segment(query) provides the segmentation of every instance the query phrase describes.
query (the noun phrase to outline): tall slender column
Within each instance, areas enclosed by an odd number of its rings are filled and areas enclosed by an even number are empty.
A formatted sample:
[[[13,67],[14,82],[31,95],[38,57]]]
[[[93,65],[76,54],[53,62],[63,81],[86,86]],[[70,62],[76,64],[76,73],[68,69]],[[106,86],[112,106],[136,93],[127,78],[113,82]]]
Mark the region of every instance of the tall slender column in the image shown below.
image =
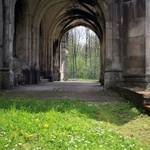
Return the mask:
[[[123,4],[123,51],[124,55],[123,62],[124,64],[123,69],[124,67],[123,74],[123,82],[124,86],[131,87],[136,87],[134,86],[145,88],[145,83],[146,85],[145,78],[145,38],[146,40],[145,33],[145,10],[147,6],[145,6],[145,1],[137,0],[130,0],[128,1],[124,1]],[[147,53],[149,53],[147,47],[146,49]],[[148,44],[147,42],[147,46],[148,48]],[[148,40],[148,35],[147,38]],[[147,68],[148,70],[148,65]]]
[[[29,49],[31,49],[31,44],[29,42],[31,39],[31,34],[30,36],[31,31],[30,22],[29,24],[30,16],[29,14],[24,14],[23,16],[24,18],[23,24],[23,28],[22,32],[23,30],[22,36],[23,34],[22,38],[23,44],[22,48],[23,46],[22,53],[22,62],[26,64],[28,63],[29,65],[29,63],[30,59],[29,61],[30,55]],[[27,66],[23,66],[23,68],[25,67]]]
[[[31,15],[27,12],[25,13],[24,14],[23,30],[22,36],[23,34],[22,41],[23,45],[22,48],[23,46],[22,53],[22,72],[24,75],[26,79],[26,84],[30,84],[31,83],[30,80],[31,80],[30,77],[31,79],[30,72],[30,68],[32,63],[31,60],[32,60],[31,53]]]
[[[39,74],[39,31],[37,27],[32,27],[32,41],[31,56],[32,57],[31,64],[31,68],[30,73],[31,73],[30,77],[31,75],[30,82],[31,84],[35,84],[39,83],[40,79]]]
[[[146,37],[145,35],[146,39],[146,46],[145,51],[146,49],[145,54],[145,59],[146,59],[145,61],[146,65],[145,63],[146,70],[145,68],[146,72],[146,83],[147,81],[146,88],[149,89],[150,89],[150,1],[148,0],[146,0],[146,18],[145,16],[146,24],[146,33],[145,31]]]
[[[1,0],[0,2],[0,90],[1,88],[1,84],[2,80],[1,71],[3,64],[2,65],[3,61],[3,56],[2,58],[3,54],[2,49],[3,51],[2,47],[3,49],[3,5]]]
[[[114,88],[118,86],[120,86],[121,81],[122,69],[122,61],[121,63],[122,55],[122,49],[121,45],[122,37],[121,32],[122,24],[121,26],[122,8],[122,1],[116,2],[111,1],[108,6],[109,6],[109,19],[106,23],[106,57],[105,76],[105,89]]]
[[[68,51],[67,44],[64,42],[61,43],[60,54],[61,54],[60,59],[60,80],[63,81],[67,81],[68,79],[67,73],[67,69],[68,63],[67,64]]]
[[[3,52],[3,56],[2,69],[0,70],[2,78],[1,87],[3,89],[10,89],[14,88],[14,76],[12,68],[13,62],[13,41],[14,23],[14,8],[12,0],[8,1],[3,1],[3,13],[4,11],[3,17],[4,15],[3,22]]]

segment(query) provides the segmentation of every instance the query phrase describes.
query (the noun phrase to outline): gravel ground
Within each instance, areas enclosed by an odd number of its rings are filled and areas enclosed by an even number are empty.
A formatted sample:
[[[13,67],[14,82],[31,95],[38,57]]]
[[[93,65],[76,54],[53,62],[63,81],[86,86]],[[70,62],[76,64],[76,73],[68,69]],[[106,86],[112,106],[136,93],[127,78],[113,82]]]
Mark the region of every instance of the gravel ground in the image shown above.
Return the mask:
[[[12,98],[18,97],[23,98],[33,98],[48,99],[48,100],[52,99],[56,99],[63,100],[61,99],[71,100],[75,100],[73,99],[80,100],[92,101],[103,102],[118,102],[116,103],[122,102],[122,98],[118,96],[118,94],[112,91],[105,91],[103,90],[103,86],[101,86],[99,82],[52,82],[42,81],[40,84],[36,85],[24,85],[20,86],[13,90],[2,91],[0,92],[0,96],[2,96]]]

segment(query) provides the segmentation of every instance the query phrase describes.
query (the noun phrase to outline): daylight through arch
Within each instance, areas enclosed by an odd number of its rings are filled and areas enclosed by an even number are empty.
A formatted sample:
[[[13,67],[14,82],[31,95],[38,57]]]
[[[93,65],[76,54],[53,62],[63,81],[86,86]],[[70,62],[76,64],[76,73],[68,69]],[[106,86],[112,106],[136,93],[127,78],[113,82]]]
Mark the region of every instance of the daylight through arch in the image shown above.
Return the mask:
[[[65,81],[67,80],[71,81],[80,80],[95,80],[99,81],[100,77],[100,43],[99,39],[95,33],[91,30],[90,29],[83,26],[78,26],[68,31],[62,38],[60,48],[61,46],[60,53],[60,77],[61,81]]]

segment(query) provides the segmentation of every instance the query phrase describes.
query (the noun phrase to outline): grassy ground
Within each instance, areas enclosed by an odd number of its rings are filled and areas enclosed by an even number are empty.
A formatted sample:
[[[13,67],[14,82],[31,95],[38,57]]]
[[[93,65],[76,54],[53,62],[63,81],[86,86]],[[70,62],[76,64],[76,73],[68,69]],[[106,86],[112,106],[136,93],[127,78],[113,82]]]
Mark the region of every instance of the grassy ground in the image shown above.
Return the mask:
[[[100,80],[98,79],[89,79],[79,78],[75,78],[73,79],[69,79],[69,81],[73,81],[86,82],[98,82]]]
[[[46,101],[42,100],[20,99],[12,99],[0,98],[0,150],[141,150],[150,150],[149,142],[150,144],[150,117],[141,113],[128,102],[120,103],[99,103],[83,102],[74,100],[70,101],[62,100],[60,101],[56,100]]]

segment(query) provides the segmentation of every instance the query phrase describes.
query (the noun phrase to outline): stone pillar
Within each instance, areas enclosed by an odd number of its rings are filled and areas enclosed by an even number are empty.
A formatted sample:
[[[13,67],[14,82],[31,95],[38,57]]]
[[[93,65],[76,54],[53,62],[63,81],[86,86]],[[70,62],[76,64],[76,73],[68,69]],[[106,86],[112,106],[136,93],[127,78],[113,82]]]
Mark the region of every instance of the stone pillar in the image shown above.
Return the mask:
[[[24,62],[23,67],[23,69],[26,69],[26,64],[28,64],[29,66],[30,62],[30,56],[31,58],[30,53],[29,49],[30,51],[31,49],[31,43],[30,45],[31,39],[31,29],[29,21],[31,17],[30,15],[25,13],[23,16],[24,20],[23,21],[23,26],[22,41],[22,45],[23,43],[22,48],[22,59],[21,57],[23,64]]]
[[[31,23],[30,19],[31,21],[31,16],[32,15],[28,14],[28,12],[24,12],[23,17],[24,17],[23,28],[23,37],[22,41],[23,45],[22,48],[23,46],[22,53],[22,72],[24,75],[26,79],[26,82],[24,83],[29,84],[31,83],[30,79],[31,81],[30,77],[31,79],[30,73],[31,75],[30,71],[31,67],[30,69],[32,63],[31,48],[31,24],[29,23]]]
[[[50,79],[49,78],[50,70],[50,58],[49,45],[49,40],[47,38],[46,42],[46,46],[45,53],[46,61],[45,59],[46,63],[45,61],[46,67],[46,78]]]
[[[54,41],[53,48],[53,69],[54,81],[60,81],[60,45],[57,39]]]
[[[49,70],[48,68],[49,72],[49,81],[52,82],[54,81],[54,54],[53,50],[54,48],[52,43],[49,43],[52,45],[49,45],[48,52],[48,60],[49,58],[48,66]]]
[[[45,78],[49,77],[46,75],[48,74],[47,71],[47,47],[48,43],[47,45],[48,39],[46,37],[46,29],[44,27],[44,23],[46,22],[42,21],[40,27],[40,43],[39,54],[39,58],[40,62],[39,60],[40,66],[40,76],[41,78]]]
[[[133,87],[131,86],[145,87],[145,1],[139,0],[129,0],[123,2],[123,48],[123,52],[124,57],[123,60],[124,64],[123,69],[124,67],[123,76],[123,80],[124,86]]]
[[[99,82],[100,80],[101,85],[104,85],[104,81],[105,69],[105,62],[106,52],[105,54],[106,48],[106,36],[104,35],[103,39],[99,41],[101,42],[100,45],[101,45],[100,52],[101,56],[100,57],[100,77]],[[102,33],[105,34],[105,33],[106,32]]]
[[[60,80],[63,81],[67,81],[68,80],[67,71],[68,64],[67,59],[68,55],[68,51],[66,43],[62,43],[61,46],[61,57],[60,64],[61,62],[60,67]]]
[[[2,66],[3,62],[3,56],[2,58],[3,54],[2,49],[3,51],[2,47],[3,49],[3,5],[1,0],[0,2],[0,90],[1,88],[2,79],[1,72],[3,65]]]
[[[31,33],[32,31],[32,41],[31,54],[31,58],[32,58],[31,62],[30,77],[30,83],[33,84],[38,84],[40,82],[40,78],[39,63],[39,29],[37,27],[33,27]]]
[[[36,61],[36,46],[37,42],[36,44],[37,40],[37,32],[36,34],[37,30],[36,27],[32,27],[31,31],[32,35],[32,39],[31,42],[32,42],[31,46],[32,44],[31,49],[31,59],[32,57],[31,62],[33,65]]]
[[[108,6],[109,14],[109,19],[110,20],[106,21],[106,54],[105,73],[105,89],[109,89],[114,88],[118,86],[120,86],[122,71],[122,49],[121,44],[122,38],[121,31],[122,23],[121,25],[122,11],[122,5],[121,1],[117,2],[110,1]]]
[[[3,13],[4,11],[3,18],[4,16],[2,23],[3,21],[3,28],[0,29],[3,29],[3,55],[2,66],[1,64],[2,69],[0,69],[1,79],[1,88],[4,89],[10,89],[14,88],[14,74],[12,69],[13,59],[13,42],[14,24],[14,6],[12,0],[8,1],[3,1]],[[2,25],[1,26],[2,28]]]
[[[145,31],[146,39],[145,54],[145,59],[146,59],[145,61],[146,65],[145,63],[146,70],[145,68],[146,72],[146,89],[150,89],[150,1],[148,0],[146,0],[146,9],[145,7],[146,11],[146,18],[145,16],[146,23],[145,28],[146,26]]]
[[[49,82],[53,82],[54,81],[53,74],[53,49],[52,51],[53,47],[52,49],[51,44],[49,37],[47,40],[47,44],[46,55],[47,59],[45,60],[47,60],[46,65],[46,70],[47,68],[46,73],[46,78],[50,79],[49,80]]]
[[[45,74],[45,78],[49,77],[48,76],[48,55],[47,57],[48,51],[48,40],[46,37],[44,40],[44,46],[43,59],[44,57],[43,62]]]

